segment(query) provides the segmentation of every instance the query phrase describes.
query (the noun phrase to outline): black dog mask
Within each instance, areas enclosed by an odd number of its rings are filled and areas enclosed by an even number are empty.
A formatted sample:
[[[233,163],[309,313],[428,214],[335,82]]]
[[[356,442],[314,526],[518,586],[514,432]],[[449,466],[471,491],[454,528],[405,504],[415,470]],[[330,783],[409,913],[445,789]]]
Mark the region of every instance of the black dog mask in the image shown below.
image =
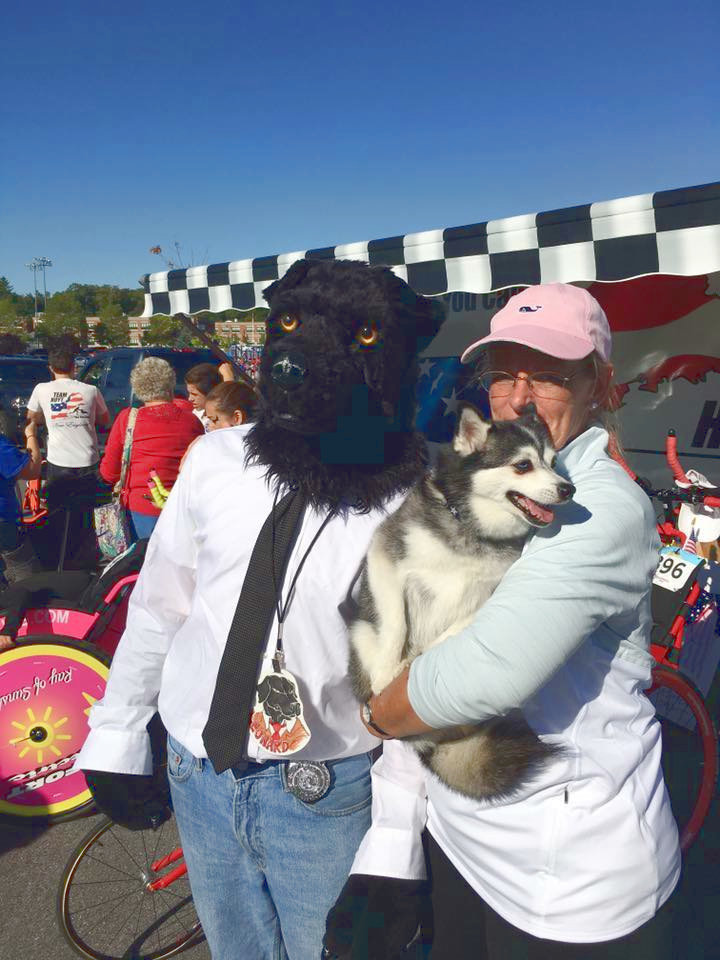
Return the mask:
[[[267,466],[269,474],[302,487],[316,506],[337,506],[345,501],[366,509],[380,505],[391,494],[410,485],[421,474],[425,461],[423,440],[413,431],[416,355],[436,334],[444,317],[437,304],[418,295],[386,267],[372,267],[357,261],[301,261],[294,264],[283,278],[272,284],[264,293],[270,307],[267,338],[260,366],[258,419],[248,438],[251,456]]]

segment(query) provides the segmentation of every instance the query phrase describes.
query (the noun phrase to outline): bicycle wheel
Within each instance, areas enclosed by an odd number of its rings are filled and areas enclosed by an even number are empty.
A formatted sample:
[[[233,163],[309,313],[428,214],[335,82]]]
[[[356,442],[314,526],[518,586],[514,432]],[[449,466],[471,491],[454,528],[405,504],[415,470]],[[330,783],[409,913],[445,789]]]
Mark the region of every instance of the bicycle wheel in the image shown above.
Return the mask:
[[[47,635],[24,641],[0,654],[0,815],[56,821],[80,815],[93,808],[92,797],[82,774],[70,772],[79,751],[88,735],[87,716],[93,703],[104,695],[110,660],[101,652],[88,645],[70,638]]]
[[[680,826],[680,845],[683,852],[687,851],[697,837],[712,803],[718,778],[718,739],[716,726],[697,687],[684,675],[666,666],[656,665],[652,672],[653,683],[648,696],[666,690],[680,699],[689,712],[688,717],[694,721],[695,730],[686,729],[660,717],[663,727],[663,766],[674,812]]]
[[[131,831],[106,818],[92,829],[73,853],[63,873],[57,901],[57,918],[64,936],[79,955],[90,960],[165,960],[202,939],[202,931],[193,904],[187,875],[178,877],[167,888],[155,891],[148,885],[160,875],[153,870],[152,864],[173,851],[179,851],[179,838],[173,817],[154,830]]]

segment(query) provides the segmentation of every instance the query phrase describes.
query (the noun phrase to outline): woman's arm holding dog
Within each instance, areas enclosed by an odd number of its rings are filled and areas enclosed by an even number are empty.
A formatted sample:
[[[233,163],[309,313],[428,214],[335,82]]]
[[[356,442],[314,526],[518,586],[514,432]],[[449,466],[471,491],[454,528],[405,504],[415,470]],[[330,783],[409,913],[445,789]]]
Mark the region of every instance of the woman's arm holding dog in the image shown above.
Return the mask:
[[[478,722],[524,705],[593,633],[607,631],[609,644],[614,638],[604,624],[615,615],[637,608],[646,599],[657,558],[657,547],[651,510],[638,499],[620,497],[612,489],[612,501],[596,498],[587,522],[566,525],[550,540],[537,540],[510,569],[489,601],[481,608],[471,626],[421,656],[379,696],[370,700],[374,723],[390,735],[402,737],[469,722]]]

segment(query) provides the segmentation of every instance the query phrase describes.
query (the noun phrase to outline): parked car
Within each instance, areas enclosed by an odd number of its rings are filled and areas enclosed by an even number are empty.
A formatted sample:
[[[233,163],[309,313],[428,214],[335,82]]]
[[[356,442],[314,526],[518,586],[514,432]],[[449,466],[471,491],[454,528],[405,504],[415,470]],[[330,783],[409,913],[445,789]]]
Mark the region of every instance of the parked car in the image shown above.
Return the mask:
[[[0,356],[0,401],[5,407],[16,412],[18,427],[21,431],[26,421],[26,411],[27,403],[36,384],[53,380],[46,358],[23,355],[13,355],[11,356]]]
[[[89,359],[77,376],[79,380],[96,385],[104,397],[113,420],[121,409],[131,405],[140,406],[140,401],[134,397],[130,383],[130,374],[135,365],[141,360],[149,356],[160,357],[167,360],[175,369],[177,378],[176,394],[183,396],[187,395],[184,380],[185,373],[194,365],[207,362],[217,365],[218,361],[210,350],[198,349],[175,350],[170,348],[140,347],[121,347],[107,349]]]

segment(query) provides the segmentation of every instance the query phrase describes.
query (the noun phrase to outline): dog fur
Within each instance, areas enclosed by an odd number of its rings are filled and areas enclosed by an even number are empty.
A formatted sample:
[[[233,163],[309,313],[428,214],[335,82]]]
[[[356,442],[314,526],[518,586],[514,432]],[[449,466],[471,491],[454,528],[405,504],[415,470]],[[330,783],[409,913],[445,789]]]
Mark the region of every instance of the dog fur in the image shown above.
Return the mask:
[[[512,422],[488,423],[471,407],[463,408],[452,446],[441,455],[436,466],[414,487],[399,509],[381,524],[371,541],[361,581],[358,616],[351,630],[350,673],[355,694],[362,703],[381,690],[419,654],[466,627],[520,553],[532,526],[544,526],[553,518],[549,506],[567,501],[575,489],[552,469],[556,455],[546,427],[533,410]],[[558,751],[537,737],[518,710],[508,715],[410,740],[425,764],[450,788],[475,798],[488,799],[510,796]]]
[[[300,260],[264,292],[271,311],[267,320],[267,339],[260,364],[258,388],[259,400],[256,422],[248,437],[249,459],[268,466],[268,476],[302,488],[315,508],[341,508],[343,504],[364,511],[383,506],[394,494],[406,490],[423,475],[427,460],[425,441],[413,428],[418,353],[435,336],[445,316],[436,303],[418,295],[386,267],[372,267],[357,261]]]

